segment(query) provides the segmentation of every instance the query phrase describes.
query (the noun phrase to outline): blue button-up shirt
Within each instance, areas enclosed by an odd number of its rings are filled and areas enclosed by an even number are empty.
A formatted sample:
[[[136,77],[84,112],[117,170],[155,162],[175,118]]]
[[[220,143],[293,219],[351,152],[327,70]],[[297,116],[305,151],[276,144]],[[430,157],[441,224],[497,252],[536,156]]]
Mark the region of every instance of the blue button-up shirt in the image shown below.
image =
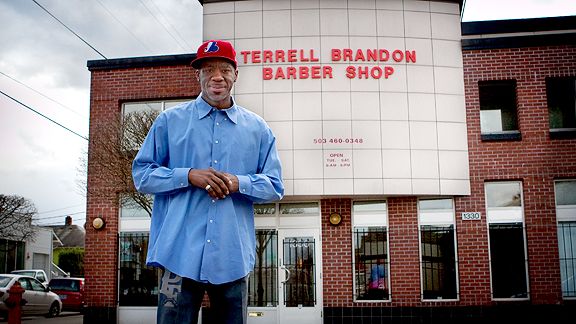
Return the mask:
[[[273,133],[261,117],[235,104],[230,108],[223,110],[214,109],[199,96],[195,101],[188,102],[161,113],[155,121],[133,163],[133,180],[138,191],[155,195],[152,214],[147,261],[148,265],[161,266],[178,275],[198,281],[218,284],[232,281],[246,276],[254,267],[255,253],[255,236],[253,203],[263,203],[281,199],[284,191],[281,175],[281,167]],[[221,199],[212,199],[205,189],[191,186],[188,181],[188,173],[191,168],[203,169],[210,168],[236,175],[239,181],[239,191]]]

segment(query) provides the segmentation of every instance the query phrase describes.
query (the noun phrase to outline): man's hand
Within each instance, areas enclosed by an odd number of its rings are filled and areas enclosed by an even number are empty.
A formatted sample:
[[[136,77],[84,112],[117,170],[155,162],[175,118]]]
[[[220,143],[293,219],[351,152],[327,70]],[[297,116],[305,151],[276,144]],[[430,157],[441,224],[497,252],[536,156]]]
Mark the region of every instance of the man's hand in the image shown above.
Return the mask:
[[[222,199],[231,193],[238,191],[238,181],[237,177],[231,174],[220,172],[212,168],[207,169],[191,169],[188,174],[188,182],[192,185],[207,191],[208,194],[213,198]]]

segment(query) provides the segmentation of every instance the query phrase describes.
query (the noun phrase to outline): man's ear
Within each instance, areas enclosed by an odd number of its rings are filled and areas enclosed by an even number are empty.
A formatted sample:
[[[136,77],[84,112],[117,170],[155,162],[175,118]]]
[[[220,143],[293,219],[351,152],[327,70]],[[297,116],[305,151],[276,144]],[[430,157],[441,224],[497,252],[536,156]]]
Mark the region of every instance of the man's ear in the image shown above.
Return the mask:
[[[238,78],[238,69],[235,69],[235,75],[234,82],[236,82]]]
[[[200,74],[200,70],[198,69],[194,69],[194,75],[197,81],[201,80],[200,79],[199,74]]]

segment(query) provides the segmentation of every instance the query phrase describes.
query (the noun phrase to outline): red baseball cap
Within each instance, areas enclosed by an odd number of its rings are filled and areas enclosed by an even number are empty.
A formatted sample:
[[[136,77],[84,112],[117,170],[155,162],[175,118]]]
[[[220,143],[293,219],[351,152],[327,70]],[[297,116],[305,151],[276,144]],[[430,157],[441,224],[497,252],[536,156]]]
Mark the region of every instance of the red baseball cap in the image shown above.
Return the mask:
[[[237,67],[236,52],[233,47],[231,43],[226,41],[220,40],[208,40],[203,43],[198,49],[196,58],[190,63],[194,68],[199,69],[202,61],[209,58],[221,58],[229,61],[236,69]]]

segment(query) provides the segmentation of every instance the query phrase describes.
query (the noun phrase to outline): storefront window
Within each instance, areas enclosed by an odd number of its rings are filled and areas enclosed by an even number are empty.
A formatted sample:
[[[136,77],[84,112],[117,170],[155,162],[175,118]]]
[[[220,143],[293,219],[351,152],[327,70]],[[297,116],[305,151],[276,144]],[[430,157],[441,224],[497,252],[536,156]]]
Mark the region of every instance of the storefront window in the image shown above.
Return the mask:
[[[388,243],[387,216],[386,202],[382,201],[359,201],[353,203],[353,239],[354,259],[353,263],[354,275],[354,298],[358,301],[383,301],[390,300],[389,256]]]
[[[453,300],[458,298],[457,271],[457,263],[453,199],[421,199],[418,206],[419,212],[420,238],[421,268],[422,300],[430,300],[449,299]]]
[[[558,233],[559,253],[561,280],[561,284],[562,294],[564,298],[576,298],[576,205],[576,180],[564,180],[555,182],[556,206],[556,211],[558,222]]]
[[[253,272],[250,276],[248,286],[248,306],[253,307],[274,307],[278,305],[278,276],[277,272],[278,240],[278,234],[276,230],[260,229],[256,229],[256,258]]]
[[[158,269],[146,265],[146,261],[149,239],[149,234],[145,232],[130,232],[126,233],[120,233],[119,242],[120,275],[119,286],[119,306],[157,306],[158,300],[158,289],[159,273]]]
[[[492,182],[485,185],[487,208],[487,215],[489,230],[489,239],[492,297],[494,299],[525,299],[529,298],[527,270],[528,264],[525,240],[521,182]]]

